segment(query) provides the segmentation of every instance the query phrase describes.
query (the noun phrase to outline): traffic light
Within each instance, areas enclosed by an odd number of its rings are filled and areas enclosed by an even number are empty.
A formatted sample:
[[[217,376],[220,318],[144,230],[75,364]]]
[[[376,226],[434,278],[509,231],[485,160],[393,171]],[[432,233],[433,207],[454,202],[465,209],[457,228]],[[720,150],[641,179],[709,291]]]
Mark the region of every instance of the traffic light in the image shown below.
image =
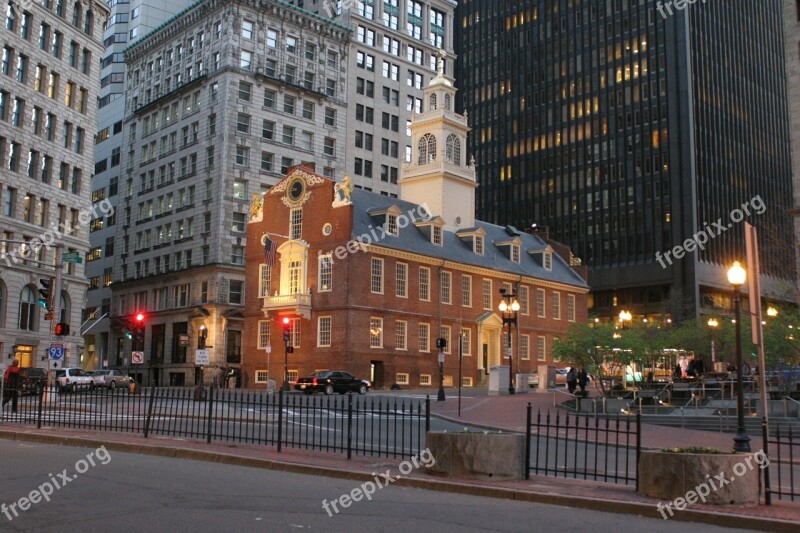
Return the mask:
[[[447,342],[445,338],[441,337],[436,339],[436,346],[437,348],[442,350],[446,348]]]
[[[140,312],[135,315],[135,336],[138,341],[143,341],[145,334],[145,317],[143,313]]]
[[[284,341],[288,344],[290,339],[291,331],[291,320],[287,317],[286,317],[282,319],[283,325],[283,335]]]
[[[39,305],[43,308],[48,310],[48,311],[52,309],[52,290],[54,287],[54,282],[53,278],[40,278],[39,283],[40,283],[39,292],[40,297],[38,300]]]
[[[133,337],[131,333],[130,329],[125,329],[124,334],[125,338],[129,340],[131,340]]]
[[[70,329],[69,325],[65,323],[61,322],[60,322],[55,325],[54,334],[57,336],[64,336],[69,335]]]
[[[202,325],[199,330],[198,335],[198,349],[205,349],[208,332],[206,326]]]

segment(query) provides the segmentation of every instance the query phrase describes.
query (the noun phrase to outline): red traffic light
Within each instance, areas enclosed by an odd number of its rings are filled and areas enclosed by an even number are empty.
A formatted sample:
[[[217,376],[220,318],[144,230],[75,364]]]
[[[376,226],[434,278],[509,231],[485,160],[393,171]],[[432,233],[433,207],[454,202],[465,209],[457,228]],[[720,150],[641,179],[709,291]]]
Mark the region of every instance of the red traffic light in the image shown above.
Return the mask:
[[[58,336],[62,336],[69,335],[69,331],[70,331],[69,325],[65,323],[60,322],[55,325],[54,334],[54,335]]]
[[[284,317],[282,320],[283,323],[285,327],[288,327],[290,323],[290,319],[288,317]]]
[[[145,318],[144,314],[140,312],[136,314],[136,322],[139,323],[143,322]]]

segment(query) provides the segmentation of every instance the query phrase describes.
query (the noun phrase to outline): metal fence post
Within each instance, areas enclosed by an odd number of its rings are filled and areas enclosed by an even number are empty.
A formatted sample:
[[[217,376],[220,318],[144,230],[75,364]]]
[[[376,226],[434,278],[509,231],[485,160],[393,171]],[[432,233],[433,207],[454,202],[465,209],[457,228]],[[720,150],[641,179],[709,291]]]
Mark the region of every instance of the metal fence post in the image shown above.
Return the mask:
[[[635,465],[636,469],[635,474],[635,482],[636,490],[638,493],[639,485],[639,473],[638,468],[640,459],[641,447],[641,413],[637,413],[636,420],[636,460]]]
[[[426,402],[425,419],[425,423],[426,435],[430,430],[430,397],[426,395]]]
[[[148,407],[148,411],[145,424],[144,431],[144,437],[148,438],[149,431],[152,414],[156,389],[151,387],[150,392],[150,397]]]
[[[282,441],[283,415],[283,390],[279,390],[278,417],[278,438],[277,451],[281,453]]]
[[[532,407],[530,401],[527,405],[526,428],[526,443],[525,448],[526,452],[525,463],[525,479],[528,480],[530,479],[530,464],[531,442],[531,433],[532,411]]]
[[[41,429],[42,417],[43,399],[44,391],[45,387],[40,387],[38,397],[38,404],[37,425],[37,429]]]
[[[347,458],[349,461],[352,457],[352,434],[353,418],[352,399],[353,397],[351,392],[348,396],[348,416],[347,439]]]
[[[210,386],[208,396],[208,405],[207,430],[207,444],[211,444],[212,435],[213,413],[213,404],[214,394],[215,388],[211,387]]]

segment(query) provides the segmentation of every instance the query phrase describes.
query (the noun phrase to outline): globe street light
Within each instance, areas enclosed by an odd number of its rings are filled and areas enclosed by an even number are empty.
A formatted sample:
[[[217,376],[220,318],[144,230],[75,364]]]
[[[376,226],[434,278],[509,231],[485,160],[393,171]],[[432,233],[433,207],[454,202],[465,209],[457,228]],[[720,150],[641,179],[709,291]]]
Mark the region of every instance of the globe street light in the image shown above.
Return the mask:
[[[619,320],[622,325],[622,328],[625,329],[626,322],[630,322],[632,319],[632,315],[629,311],[623,310],[619,312]]]
[[[734,451],[739,452],[750,452],[750,439],[746,432],[744,424],[743,377],[743,361],[741,341],[740,296],[740,290],[746,279],[746,272],[739,262],[735,261],[727,273],[729,283],[733,286],[734,292],[735,330],[735,336],[737,375],[737,433],[734,439]]]
[[[505,288],[501,288],[500,292],[503,299],[499,305],[499,309],[502,314],[503,325],[508,325],[507,342],[507,352],[509,359],[509,386],[508,391],[510,395],[515,394],[515,389],[513,383],[513,357],[511,349],[512,344],[511,339],[511,324],[518,325],[518,312],[520,309],[520,305],[516,299],[516,293],[512,292],[508,292]]]

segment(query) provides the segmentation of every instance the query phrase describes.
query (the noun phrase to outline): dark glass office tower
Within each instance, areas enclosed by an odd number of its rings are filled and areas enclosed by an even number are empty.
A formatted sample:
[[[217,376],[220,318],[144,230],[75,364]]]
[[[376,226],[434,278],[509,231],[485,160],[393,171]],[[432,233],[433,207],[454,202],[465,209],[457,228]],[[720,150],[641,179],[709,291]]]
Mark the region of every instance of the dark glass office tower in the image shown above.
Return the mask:
[[[555,239],[568,244],[590,269],[590,314],[613,318],[624,308],[640,318],[677,319],[730,309],[730,288],[724,274],[733,260],[744,261],[744,219],[759,228],[763,292],[774,298],[795,300],[794,243],[789,211],[793,203],[781,0],[734,0],[687,4],[680,11],[668,0],[464,0],[456,10],[456,76],[463,108],[469,113],[472,130],[469,151],[478,159],[478,218],[527,229],[536,224]]]

